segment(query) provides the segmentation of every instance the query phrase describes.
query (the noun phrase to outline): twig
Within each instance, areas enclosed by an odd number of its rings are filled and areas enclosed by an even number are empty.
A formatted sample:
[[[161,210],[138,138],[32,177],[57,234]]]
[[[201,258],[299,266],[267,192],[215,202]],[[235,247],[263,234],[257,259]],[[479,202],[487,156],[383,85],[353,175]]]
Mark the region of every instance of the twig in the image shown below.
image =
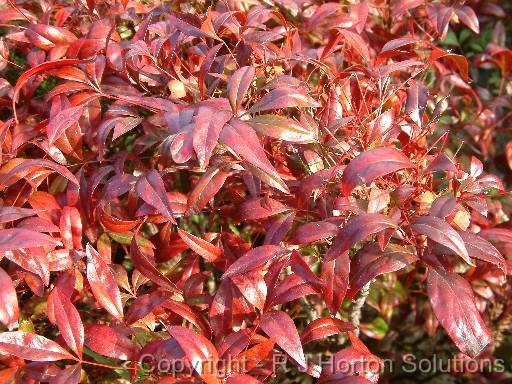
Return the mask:
[[[359,328],[361,317],[361,312],[369,293],[371,282],[369,282],[363,286],[357,298],[355,303],[352,305],[351,310],[349,316],[350,321],[357,329],[353,331],[358,337],[360,332]]]

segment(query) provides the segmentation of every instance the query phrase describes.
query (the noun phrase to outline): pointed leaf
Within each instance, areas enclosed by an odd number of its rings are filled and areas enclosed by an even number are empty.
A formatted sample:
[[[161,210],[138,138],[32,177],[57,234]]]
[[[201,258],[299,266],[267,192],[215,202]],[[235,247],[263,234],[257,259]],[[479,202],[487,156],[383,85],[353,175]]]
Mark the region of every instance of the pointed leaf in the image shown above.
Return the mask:
[[[65,109],[61,111],[51,118],[48,124],[46,129],[49,142],[50,146],[69,128],[78,122],[83,113],[84,109],[83,104],[78,106],[72,107]]]
[[[174,292],[179,292],[179,290],[174,283],[165,276],[156,268],[154,264],[145,253],[143,253],[138,244],[135,236],[134,235],[131,241],[130,253],[133,264],[136,269],[142,274],[148,278],[154,283],[159,285],[162,287]]]
[[[230,104],[234,114],[236,115],[239,107],[250,86],[255,74],[255,69],[251,66],[246,66],[240,68],[234,72],[228,80],[227,87],[227,93]]]
[[[392,229],[396,228],[396,224],[389,218],[381,214],[375,213],[366,213],[353,216],[339,232],[325,256],[324,261],[330,261],[347,251],[358,242],[365,239],[372,234],[377,233],[385,229]]]
[[[339,31],[343,37],[346,44],[347,44],[365,60],[368,61],[370,60],[370,56],[369,49],[367,44],[360,35],[348,30],[344,29],[340,29]]]
[[[262,181],[286,193],[290,191],[276,170],[267,158],[257,135],[250,126],[240,120],[232,119],[230,123],[225,125],[220,136],[220,140],[240,156],[252,166],[250,170],[254,172]]]
[[[381,251],[376,244],[371,244],[359,251],[351,264],[350,291],[349,295],[352,299],[362,287],[376,277],[380,275],[400,270],[417,261],[417,257],[406,249],[394,244],[389,244],[385,250]]]
[[[117,328],[106,325],[87,325],[85,331],[85,345],[93,351],[101,355],[121,360],[133,360],[136,358],[137,348],[127,335],[126,333]]]
[[[23,359],[34,361],[54,361],[68,359],[74,359],[74,357],[57,343],[42,336],[30,333],[18,331],[13,332],[6,332],[0,333],[0,352],[19,357]]]
[[[318,340],[324,339],[330,336],[355,330],[356,328],[353,324],[343,321],[337,318],[320,318],[310,322],[301,334],[301,339],[302,345]]]
[[[0,252],[4,252],[8,251],[17,250],[21,248],[32,248],[42,246],[55,246],[57,242],[55,239],[47,235],[27,229],[15,228],[10,229],[4,229],[0,230]]]
[[[301,367],[305,369],[307,365],[300,339],[295,324],[289,315],[282,311],[271,311],[263,314],[260,322],[260,326],[267,335],[275,340],[277,344]]]
[[[221,130],[224,126],[231,118],[231,114],[227,111],[222,110],[218,111],[207,107],[199,107],[192,132],[193,137],[192,141],[194,150],[196,153],[200,166],[202,169],[206,168],[208,164],[213,151],[217,144]]]
[[[248,113],[254,113],[268,110],[292,107],[320,107],[320,104],[310,97],[303,88],[295,87],[288,87],[284,87],[278,88],[271,91],[265,95],[255,104],[249,109]]]
[[[278,115],[264,114],[266,115],[256,115],[246,122],[256,130],[259,134],[285,141],[299,143],[305,143],[314,142],[316,139],[315,133],[311,131],[293,119]]]
[[[491,337],[487,328],[480,315],[475,303],[473,292],[469,283],[459,275],[447,272],[438,268],[430,267],[428,272],[427,281],[427,290],[433,310],[437,318],[457,346],[461,352],[473,358],[479,355],[491,341]]]
[[[192,250],[201,256],[207,261],[212,262],[217,261],[222,254],[221,249],[206,241],[198,237],[194,236],[183,230],[178,228],[178,234],[186,244],[187,243]]]
[[[123,320],[123,306],[120,292],[113,274],[107,263],[101,258],[96,250],[88,243],[86,250],[88,260],[87,267],[87,279],[91,287],[92,292],[98,303],[113,316],[121,321]]]
[[[456,9],[456,13],[459,19],[470,29],[477,34],[480,32],[479,23],[478,17],[477,16],[472,8],[468,6],[463,6],[461,7]]]
[[[166,218],[175,223],[172,211],[165,188],[163,181],[160,175],[156,170],[152,169],[145,175],[140,177],[137,181],[135,188],[138,195],[140,197],[148,204],[154,207]]]
[[[57,285],[49,295],[47,305],[52,307],[51,310],[55,318],[59,330],[67,345],[81,358],[83,349],[84,337],[84,328],[80,316],[78,312],[69,299],[69,295],[62,293]]]
[[[507,264],[505,259],[502,255],[492,244],[482,237],[476,234],[466,231],[457,231],[457,232],[463,240],[469,256],[492,264],[500,268],[507,276]]]
[[[286,249],[279,246],[271,245],[263,245],[250,250],[230,265],[228,269],[224,273],[222,277],[223,279],[250,271],[258,267],[262,266],[267,262],[277,257],[282,256],[288,252]]]
[[[411,228],[420,233],[426,236],[432,240],[452,250],[453,251],[469,264],[474,266],[474,263],[469,256],[468,252],[460,235],[444,220],[433,216],[425,216],[417,218],[411,225]]]
[[[18,320],[19,316],[19,310],[17,297],[16,292],[13,281],[9,275],[0,267],[0,320],[5,326],[10,327]]]
[[[199,213],[208,203],[209,201],[213,199],[216,194],[221,188],[229,175],[228,170],[223,167],[210,166],[207,170],[201,177],[188,196],[186,215],[191,215]]]
[[[355,187],[360,184],[366,184],[371,182],[377,178],[405,168],[414,168],[414,166],[404,153],[392,148],[380,147],[369,151],[363,152],[350,162],[343,172],[342,181],[342,190],[347,197]]]
[[[174,337],[186,355],[191,364],[200,376],[208,378],[214,373],[215,365],[218,359],[218,354],[216,349],[208,339],[189,329],[178,326],[171,326],[166,329],[173,338]]]

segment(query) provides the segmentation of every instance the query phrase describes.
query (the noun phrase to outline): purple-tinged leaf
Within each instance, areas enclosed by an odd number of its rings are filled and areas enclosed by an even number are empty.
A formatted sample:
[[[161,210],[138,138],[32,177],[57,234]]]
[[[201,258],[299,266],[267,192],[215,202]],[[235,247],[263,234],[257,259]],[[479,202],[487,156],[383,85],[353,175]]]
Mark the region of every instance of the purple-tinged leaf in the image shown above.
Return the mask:
[[[194,150],[196,153],[201,168],[203,169],[207,167],[212,153],[218,142],[220,133],[225,124],[230,120],[231,116],[230,112],[223,110],[218,111],[208,107],[199,107],[195,120],[195,124],[192,133],[193,137],[192,141]]]
[[[87,258],[88,256],[87,271],[87,279],[91,287],[92,292],[98,303],[114,317],[121,321],[123,320],[123,306],[120,292],[113,274],[107,263],[103,260],[95,249],[89,244],[86,247]]]
[[[325,256],[324,261],[330,261],[351,249],[350,248],[360,241],[365,239],[369,236],[385,229],[395,229],[396,225],[391,219],[381,214],[375,213],[367,213],[353,216],[339,232]]]
[[[316,141],[316,134],[295,120],[283,116],[277,115],[266,114],[264,115],[256,115],[246,122],[259,133],[259,134],[280,140],[297,143],[307,143]]]
[[[462,6],[454,10],[459,19],[470,29],[477,34],[480,33],[479,21],[477,16],[474,11],[470,6]]]
[[[145,175],[140,177],[135,185],[135,189],[139,197],[143,199],[148,204],[157,209],[159,213],[172,222],[175,223],[175,222],[170,204],[161,175],[156,170],[152,169]]]
[[[464,243],[470,257],[481,260],[494,265],[501,269],[506,276],[507,274],[507,264],[505,259],[497,249],[492,244],[482,237],[476,234],[466,231],[457,231]]]
[[[265,95],[255,104],[249,109],[249,113],[254,113],[269,110],[293,107],[319,107],[320,104],[310,97],[303,88],[295,87],[281,87],[271,91]]]
[[[19,317],[19,310],[16,292],[13,281],[9,275],[0,267],[0,320],[5,326],[10,327],[14,325]]]
[[[389,244],[387,248],[382,252],[376,244],[370,244],[359,251],[351,262],[351,269],[349,297],[353,298],[362,287],[379,275],[397,271],[406,267],[409,265],[418,261],[417,257],[405,248],[394,244]]]
[[[138,244],[135,236],[134,235],[131,241],[130,252],[131,257],[134,267],[143,275],[150,279],[154,283],[173,292],[179,292],[179,290],[174,283],[165,276],[155,267],[154,263],[140,248]]]
[[[42,246],[56,246],[57,240],[47,235],[27,229],[15,228],[10,229],[4,229],[0,230],[0,252],[4,252],[8,251],[17,250],[21,248],[32,248]]]
[[[227,83],[227,93],[230,104],[234,114],[236,115],[239,108],[245,95],[246,95],[255,74],[255,69],[251,66],[246,66],[240,68],[232,74]]]
[[[260,322],[260,326],[267,335],[275,340],[276,344],[280,346],[299,366],[305,369],[307,365],[302,346],[295,324],[288,314],[282,311],[271,311],[263,314]]]
[[[134,360],[137,354],[137,348],[128,336],[129,334],[118,328],[106,325],[92,325],[92,324],[85,327],[85,345],[95,353],[112,358],[122,360]]]
[[[18,331],[13,332],[6,332],[0,333],[0,352],[19,357],[23,359],[34,361],[54,361],[68,359],[75,359],[74,357],[57,343],[42,336],[30,333]]]
[[[220,140],[246,161],[250,165],[249,169],[264,182],[286,193],[289,192],[288,188],[277,171],[272,165],[266,156],[258,137],[254,130],[244,122],[233,118],[230,123],[225,125],[220,136]]]
[[[69,108],[68,108],[61,111],[51,118],[46,129],[49,142],[50,146],[69,128],[78,122],[83,113],[84,109],[84,105],[81,105]]]
[[[469,283],[459,275],[447,272],[441,269],[433,267],[429,267],[427,278],[427,290],[433,310],[437,318],[461,352],[473,358],[479,355],[491,341],[491,337],[483,320],[476,306],[472,289]]]
[[[433,216],[424,216],[418,218],[411,224],[411,228],[432,240],[452,250],[470,265],[474,266],[474,263],[469,256],[468,252],[460,235],[444,220]]]
[[[67,345],[81,358],[83,349],[84,337],[84,329],[80,315],[69,299],[69,294],[65,293],[61,293],[59,286],[56,286],[52,291],[48,297],[47,306],[51,307],[51,311],[56,321],[59,330]]]
[[[222,277],[223,279],[245,273],[263,265],[272,259],[283,256],[289,252],[286,249],[279,246],[271,245],[263,245],[250,250],[230,265],[228,269],[224,273]]]
[[[350,162],[343,172],[342,181],[342,190],[347,197],[355,187],[360,184],[366,184],[371,182],[377,178],[405,168],[414,168],[414,165],[404,153],[392,148],[380,147],[369,151],[363,152]]]
[[[18,220],[24,218],[36,215],[41,211],[37,210],[28,208],[23,208],[12,206],[5,206],[0,208],[0,224],[6,223],[12,221]]]
[[[302,345],[318,340],[324,339],[330,336],[355,330],[356,328],[353,324],[343,321],[337,318],[320,318],[311,322],[307,326],[303,331],[300,336]]]

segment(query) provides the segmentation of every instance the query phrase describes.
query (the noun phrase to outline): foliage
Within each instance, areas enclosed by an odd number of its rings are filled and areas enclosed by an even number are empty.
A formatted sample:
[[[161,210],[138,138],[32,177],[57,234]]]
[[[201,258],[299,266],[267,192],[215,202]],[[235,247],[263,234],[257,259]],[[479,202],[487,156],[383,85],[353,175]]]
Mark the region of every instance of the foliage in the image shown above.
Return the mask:
[[[49,383],[107,382],[212,383],[316,382],[349,384],[401,380],[381,368],[382,359],[414,354],[441,353],[479,360],[498,358],[512,320],[512,293],[507,280],[512,263],[512,205],[508,191],[512,165],[512,52],[506,45],[510,32],[510,3],[408,0],[344,2],[306,0],[130,1],[7,0],[1,7],[0,78],[0,323],[0,382]],[[506,373],[458,371],[451,366],[453,377],[491,383],[509,377]],[[181,371],[163,372],[156,361],[183,362]],[[279,352],[287,355],[291,374],[274,364]],[[350,370],[310,359],[313,355],[350,365]]]

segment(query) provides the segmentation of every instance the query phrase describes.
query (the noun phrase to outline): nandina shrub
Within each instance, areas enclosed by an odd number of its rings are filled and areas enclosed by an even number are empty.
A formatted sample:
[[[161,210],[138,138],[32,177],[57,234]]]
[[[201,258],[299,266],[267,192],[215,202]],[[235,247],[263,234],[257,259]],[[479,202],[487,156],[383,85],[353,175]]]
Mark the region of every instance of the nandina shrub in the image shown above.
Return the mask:
[[[490,2],[428,2],[412,0],[357,2],[223,0],[219,1],[36,1],[8,0],[0,10],[1,29],[0,226],[0,382],[43,383],[115,382],[214,383],[314,382],[351,384],[399,381],[384,359],[401,361],[404,355],[457,357],[444,373],[479,382],[497,382],[508,374],[490,371],[510,328],[512,297],[508,279],[512,243],[511,202],[507,189],[512,161],[510,134],[512,53],[506,46],[511,4]],[[415,369],[412,381],[422,375]]]

